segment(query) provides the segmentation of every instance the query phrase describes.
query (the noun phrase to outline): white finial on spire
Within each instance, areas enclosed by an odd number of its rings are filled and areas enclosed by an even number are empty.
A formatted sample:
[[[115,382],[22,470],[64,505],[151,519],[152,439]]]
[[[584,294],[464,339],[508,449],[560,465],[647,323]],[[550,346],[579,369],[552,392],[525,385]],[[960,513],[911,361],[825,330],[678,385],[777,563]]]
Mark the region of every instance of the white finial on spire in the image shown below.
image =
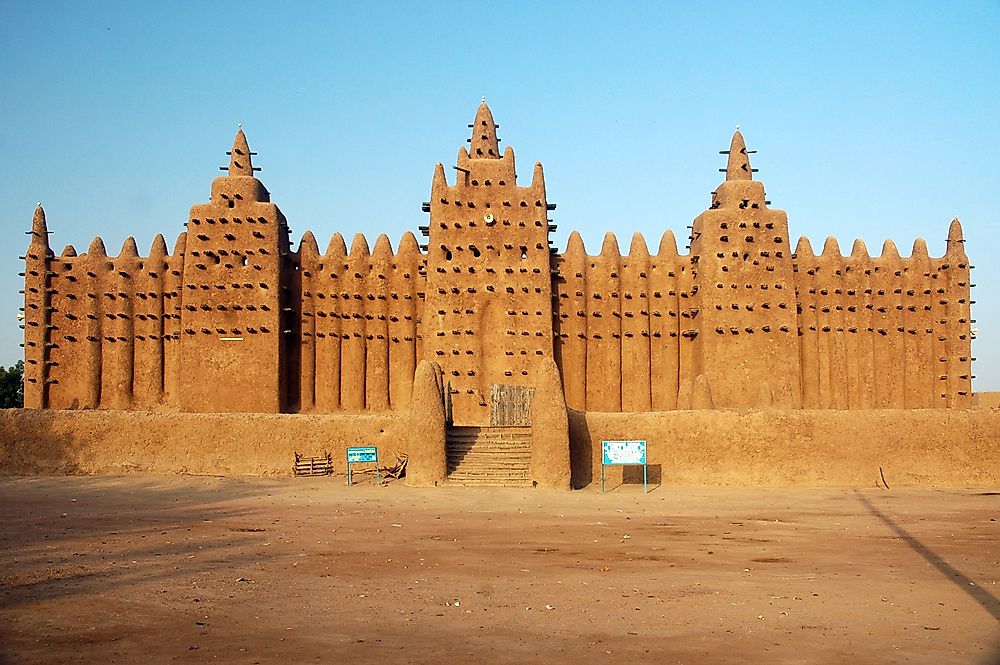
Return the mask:
[[[486,97],[484,94],[482,97],[482,103],[485,103],[486,101]]]
[[[241,129],[242,127],[242,123],[240,122],[238,122],[238,129]]]
[[[736,131],[739,131],[740,130],[740,126],[738,123],[736,126]]]

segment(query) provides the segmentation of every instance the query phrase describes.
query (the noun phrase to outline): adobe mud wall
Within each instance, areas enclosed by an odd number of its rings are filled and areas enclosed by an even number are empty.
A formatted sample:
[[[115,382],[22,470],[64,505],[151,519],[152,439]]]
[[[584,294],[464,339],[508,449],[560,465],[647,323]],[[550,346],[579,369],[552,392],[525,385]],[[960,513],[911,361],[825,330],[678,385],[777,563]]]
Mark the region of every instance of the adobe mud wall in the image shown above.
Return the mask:
[[[952,409],[843,411],[825,410],[723,410],[625,414],[570,411],[571,458],[574,489],[601,480],[601,440],[646,438],[651,478],[664,484],[779,487],[802,486],[874,486],[881,466],[888,486],[997,486],[1000,482],[1000,445],[996,442],[1000,426],[1000,409],[950,410]],[[606,467],[608,486],[618,485],[624,471],[631,482],[642,482],[641,467]]]
[[[1000,486],[999,408],[970,409],[833,411],[722,410],[645,413],[585,413],[569,410],[570,466],[574,489],[600,481],[600,442],[605,439],[646,438],[652,479],[665,485],[790,486],[872,486],[879,480],[879,466],[890,486]],[[330,450],[337,473],[345,473],[344,448],[353,445],[378,445],[381,460],[395,462],[394,453],[410,452],[415,470],[421,463],[414,455],[432,460],[444,453],[440,434],[427,436],[435,450],[419,450],[412,440],[412,421],[404,414],[345,415],[225,414],[168,414],[143,412],[0,409],[0,475],[62,474],[175,473],[263,476],[290,476],[294,451],[315,454]],[[606,474],[612,487],[621,481],[623,470],[610,466]],[[632,482],[641,481],[641,469],[625,470]],[[432,472],[425,485],[445,478]]]
[[[242,476],[290,476],[295,451],[311,456],[330,451],[336,473],[346,473],[345,451],[348,446],[377,445],[381,462],[395,464],[395,453],[406,449],[406,418],[399,414],[346,415],[218,414],[175,414],[115,411],[70,411],[10,409],[0,411],[0,473],[7,475],[64,474],[179,473]]]
[[[293,251],[287,222],[256,173],[245,134],[237,131],[226,174],[212,180],[210,202],[195,205],[171,253],[160,235],[144,258],[129,237],[117,257],[109,257],[99,237],[82,256],[71,246],[54,255],[42,207],[35,210],[25,268],[25,405],[31,408],[211,412],[374,413],[405,410],[411,399],[415,369],[423,359],[440,365],[456,423],[486,424],[491,384],[532,385],[537,366],[553,358],[560,369],[568,407],[582,411],[633,412],[722,408],[846,409],[969,408],[972,398],[970,269],[960,223],[950,223],[944,257],[929,257],[925,241],[916,239],[910,257],[902,257],[890,239],[876,257],[858,240],[847,257],[830,237],[818,256],[804,237],[793,250],[786,212],[771,208],[740,131],[732,136],[724,181],[713,191],[710,206],[692,222],[683,254],[672,231],[665,232],[654,255],[638,233],[624,256],[613,233],[606,236],[599,254],[589,255],[576,232],[561,255],[551,244],[552,223],[542,164],[538,162],[525,186],[517,184],[514,149],[501,147],[492,113],[484,101],[477,110],[468,147],[458,151],[452,185],[441,162],[433,169],[424,246],[409,232],[394,250],[384,234],[373,245],[359,233],[349,247],[338,232],[323,253],[310,231]]]
[[[1000,392],[976,392],[973,396],[972,407],[989,408],[1000,408]]]

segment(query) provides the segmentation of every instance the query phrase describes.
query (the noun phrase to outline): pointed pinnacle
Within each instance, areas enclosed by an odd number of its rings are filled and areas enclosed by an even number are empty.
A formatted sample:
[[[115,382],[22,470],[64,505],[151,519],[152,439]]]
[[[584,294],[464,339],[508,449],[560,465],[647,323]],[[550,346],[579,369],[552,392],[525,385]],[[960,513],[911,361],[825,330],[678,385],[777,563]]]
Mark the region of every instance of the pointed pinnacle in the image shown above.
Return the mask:
[[[475,159],[499,159],[500,156],[495,123],[491,111],[484,101],[478,108],[473,125],[470,149],[470,156]]]
[[[752,172],[744,139],[738,127],[732,138],[728,159],[726,174],[726,180],[752,180]]]
[[[253,176],[253,169],[250,151],[246,137],[240,126],[234,139],[233,147],[231,153],[231,161],[228,172],[230,176]]]

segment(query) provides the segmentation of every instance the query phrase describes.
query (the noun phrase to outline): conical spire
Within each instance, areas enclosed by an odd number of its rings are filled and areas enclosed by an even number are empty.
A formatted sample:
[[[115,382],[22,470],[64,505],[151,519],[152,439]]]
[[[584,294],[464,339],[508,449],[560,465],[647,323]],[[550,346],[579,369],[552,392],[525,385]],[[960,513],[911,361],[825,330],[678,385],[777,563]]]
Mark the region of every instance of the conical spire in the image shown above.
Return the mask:
[[[801,236],[797,243],[795,251],[796,256],[800,258],[807,258],[816,256],[809,240],[806,236]]]
[[[946,253],[960,253],[964,251],[963,246],[964,242],[963,231],[960,223],[958,219],[954,218],[950,224],[946,244]]]
[[[251,157],[254,153],[250,151],[246,137],[240,126],[235,137],[232,150],[229,154],[231,155],[231,162],[229,168],[229,176],[253,176],[254,170]]]
[[[925,239],[921,237],[917,237],[914,241],[911,253],[911,258],[924,259],[929,257],[928,247]]]
[[[75,248],[72,244],[68,244],[63,250],[60,256],[63,257],[69,257],[69,258],[77,256],[77,252]]]
[[[726,180],[752,180],[752,170],[749,160],[749,153],[746,148],[745,142],[741,132],[737,129],[732,138],[730,149],[728,153],[728,162],[726,172]]]
[[[495,123],[491,112],[484,99],[477,111],[472,130],[470,153],[471,158],[486,158],[499,159],[500,155]]]
[[[41,245],[48,248],[48,234],[45,213],[40,202],[34,212],[31,232],[32,236],[30,244],[35,245]]]

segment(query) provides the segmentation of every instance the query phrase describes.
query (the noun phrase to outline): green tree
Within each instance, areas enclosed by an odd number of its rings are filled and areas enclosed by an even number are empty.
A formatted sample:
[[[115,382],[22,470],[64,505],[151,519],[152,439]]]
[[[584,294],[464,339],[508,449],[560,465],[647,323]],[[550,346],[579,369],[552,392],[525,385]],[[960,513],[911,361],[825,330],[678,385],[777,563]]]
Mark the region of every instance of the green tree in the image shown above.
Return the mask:
[[[23,381],[23,361],[18,361],[15,365],[5,369],[0,365],[0,408],[19,408],[23,407],[24,400]]]

